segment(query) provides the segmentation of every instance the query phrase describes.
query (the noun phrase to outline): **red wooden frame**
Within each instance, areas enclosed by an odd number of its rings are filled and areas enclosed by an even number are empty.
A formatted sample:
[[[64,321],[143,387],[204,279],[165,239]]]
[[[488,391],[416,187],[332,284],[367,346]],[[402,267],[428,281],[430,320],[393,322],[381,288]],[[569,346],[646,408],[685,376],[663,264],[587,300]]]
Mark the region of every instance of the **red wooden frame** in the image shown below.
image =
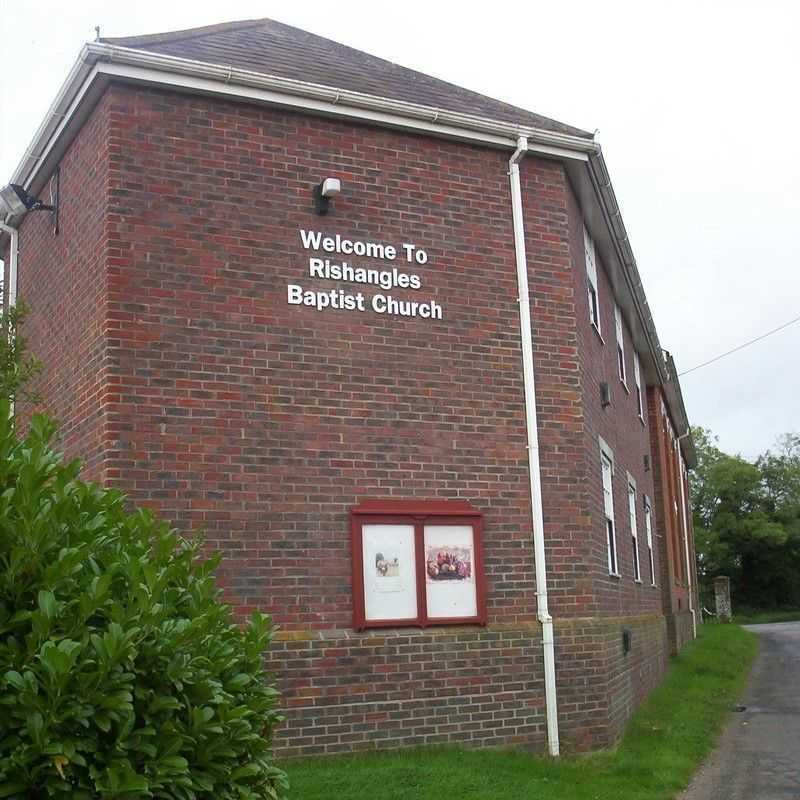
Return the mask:
[[[351,537],[354,627],[358,631],[373,628],[472,624],[486,625],[486,582],[482,538],[483,514],[465,501],[427,501],[368,500],[351,509]],[[362,531],[365,524],[404,524],[413,526],[416,575],[417,617],[410,619],[366,620]],[[432,519],[441,524],[471,525],[473,532],[474,561],[477,615],[469,617],[430,618],[427,613],[426,572],[424,545],[424,528]]]

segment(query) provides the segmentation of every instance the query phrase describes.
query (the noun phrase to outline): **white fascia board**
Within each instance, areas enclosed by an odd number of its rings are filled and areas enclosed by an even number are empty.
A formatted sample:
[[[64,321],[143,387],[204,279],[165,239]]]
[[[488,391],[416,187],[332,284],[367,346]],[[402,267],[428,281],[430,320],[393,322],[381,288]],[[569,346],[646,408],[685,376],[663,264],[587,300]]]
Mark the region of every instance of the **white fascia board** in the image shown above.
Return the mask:
[[[73,114],[82,109],[82,101],[89,93],[95,100],[98,93],[94,84],[102,77],[136,82],[306,111],[514,151],[520,134],[528,137],[530,151],[551,158],[584,162],[600,148],[594,140],[435,108],[311,83],[101,43],[88,43],[83,48],[11,180],[30,189],[35,182],[46,156],[53,151],[64,130],[71,126]]]
[[[448,124],[442,116],[441,121],[418,118],[385,111],[352,106],[341,100],[336,101],[286,94],[272,90],[224,83],[208,78],[167,73],[151,68],[101,62],[96,66],[97,74],[114,79],[167,88],[176,88],[183,91],[299,111],[307,111],[326,116],[344,119],[453,140],[512,150],[517,146],[515,138]],[[588,162],[590,154],[547,143],[529,143],[528,152],[554,158]]]
[[[645,338],[650,356],[650,365],[662,384],[669,380],[662,357],[662,350],[653,318],[642,285],[636,262],[602,152],[598,152],[589,159],[587,173],[592,186],[593,192],[605,223],[604,227],[610,234],[609,239],[621,273],[641,331]]]
[[[50,169],[42,169],[54,155],[58,161],[73,137],[68,135],[68,131],[77,132],[93,108],[106,86],[97,80],[98,70],[95,66],[89,68],[86,77],[79,86],[77,92],[70,100],[67,110],[62,114],[53,113],[47,117],[52,123],[52,129],[49,136],[41,141],[33,140],[42,148],[37,151],[32,147],[18,167],[11,182],[23,184],[28,190],[35,183],[40,171],[44,173],[43,177],[49,173]]]
[[[529,136],[529,150],[540,155],[569,162],[585,163],[599,147],[593,140],[444,110],[295,80],[100,43],[86,43],[10,180],[35,193],[63,154],[111,79],[157,86],[304,111],[513,151],[521,134]],[[6,218],[8,224],[17,225],[24,215],[14,219]],[[5,238],[0,230],[0,245]]]
[[[331,104],[389,113],[405,119],[417,119],[478,133],[491,134],[510,140],[510,144],[502,144],[515,149],[518,138],[525,135],[531,143],[552,146],[568,152],[597,153],[600,147],[592,139],[453,111],[334,87],[182,58],[100,43],[86,44],[87,53],[99,61],[153,69],[170,74],[204,78],[240,89],[246,87],[268,90],[281,94],[325,101]]]
[[[308,111],[319,114],[374,124],[385,127],[399,128],[502,148],[514,148],[515,140],[511,138],[403,116],[382,111],[359,108],[328,100],[281,93],[273,90],[232,84],[204,77],[170,73],[150,68],[124,64],[99,62],[96,68],[98,73],[113,79],[166,88],[172,88],[193,93],[300,111]]]
[[[308,91],[301,94],[299,82],[251,73],[224,79],[214,75],[189,74],[164,70],[152,65],[101,61],[97,63],[99,73],[117,78],[196,93],[314,113],[334,117],[509,150],[516,149],[519,126],[429,108],[350,92],[339,92],[308,83]],[[554,158],[587,161],[595,146],[594,142],[570,137],[580,143],[580,150],[574,142],[551,136],[542,131],[535,140],[529,140],[529,151]]]
[[[89,55],[85,46],[78,57],[33,138],[32,142],[13,174],[10,182],[28,186],[45,149],[49,147],[52,140],[68,121],[77,106],[74,100],[77,94],[82,94],[90,83],[87,79],[93,71],[94,58]]]

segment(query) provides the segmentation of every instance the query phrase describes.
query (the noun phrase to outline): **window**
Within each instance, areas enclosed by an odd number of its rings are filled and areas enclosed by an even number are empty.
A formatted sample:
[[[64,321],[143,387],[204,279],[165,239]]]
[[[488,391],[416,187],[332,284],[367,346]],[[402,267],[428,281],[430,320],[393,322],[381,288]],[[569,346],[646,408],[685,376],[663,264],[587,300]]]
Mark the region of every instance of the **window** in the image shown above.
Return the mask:
[[[613,492],[612,482],[613,468],[613,462],[609,454],[604,449],[601,453],[605,524],[608,553],[608,564],[609,574],[619,576],[616,542],[616,537],[614,517]]]
[[[633,553],[633,562],[634,580],[641,583],[640,561],[639,557],[638,536],[636,508],[636,487],[634,482],[630,476],[628,476],[628,499],[632,547]]]
[[[635,383],[637,401],[638,415],[641,421],[644,422],[643,396],[642,392],[640,364],[638,353],[634,350],[633,358]]]
[[[652,530],[652,514],[651,505],[649,499],[645,495],[644,500],[644,510],[645,522],[646,538],[648,550],[650,575],[650,581],[652,586],[656,585],[654,565],[653,543]]]
[[[673,456],[669,460],[668,472],[669,476],[669,491],[673,499],[673,516],[672,533],[674,577],[676,583],[684,583],[684,562],[681,554],[680,525],[679,509],[677,500],[678,496],[678,478],[677,474],[678,442],[671,424],[669,422],[668,431],[672,446]]]
[[[596,329],[599,334],[601,330],[599,306],[598,285],[596,259],[594,243],[587,229],[584,227],[585,260],[586,264],[589,307],[589,318],[591,323]]]
[[[619,376],[620,380],[627,389],[623,333],[622,316],[619,306],[615,304],[614,309],[616,334],[617,348],[617,356]]]
[[[368,628],[457,624],[486,624],[485,583],[481,538],[482,514],[466,502],[366,501],[351,511],[354,626],[358,631]]]

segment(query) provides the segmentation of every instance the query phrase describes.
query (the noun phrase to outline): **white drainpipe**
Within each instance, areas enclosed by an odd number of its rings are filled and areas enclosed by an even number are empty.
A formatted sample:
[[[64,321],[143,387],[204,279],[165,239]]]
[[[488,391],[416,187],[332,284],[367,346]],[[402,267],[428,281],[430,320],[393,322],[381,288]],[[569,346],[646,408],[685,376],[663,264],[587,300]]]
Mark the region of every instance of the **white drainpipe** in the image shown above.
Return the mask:
[[[693,597],[692,574],[688,541],[687,511],[684,482],[685,471],[684,464],[680,449],[680,440],[689,435],[690,431],[678,438],[677,458],[678,462],[682,516],[686,568],[688,591],[688,597],[689,609],[691,613],[693,626],[693,638],[697,637],[696,615],[693,605]]]
[[[9,306],[15,306],[17,297],[17,273],[18,251],[18,230],[4,223],[0,222],[0,230],[10,235],[10,254],[9,275],[8,302]]]
[[[547,732],[549,753],[553,756],[559,756],[558,715],[556,689],[553,621],[548,609],[547,584],[543,521],[543,512],[533,356],[530,306],[519,163],[529,147],[527,138],[522,136],[517,139],[517,148],[509,162],[519,304],[528,454],[537,595],[537,606],[538,618],[541,623],[544,661]]]

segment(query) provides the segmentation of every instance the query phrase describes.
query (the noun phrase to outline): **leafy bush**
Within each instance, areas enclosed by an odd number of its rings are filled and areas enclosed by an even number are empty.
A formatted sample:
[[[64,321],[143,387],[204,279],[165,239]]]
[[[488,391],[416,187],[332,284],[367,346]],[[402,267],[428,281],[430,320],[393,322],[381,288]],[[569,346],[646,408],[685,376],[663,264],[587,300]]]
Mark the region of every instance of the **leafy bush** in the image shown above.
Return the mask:
[[[66,464],[48,446],[54,427],[45,417],[35,417],[24,440],[15,436],[7,402],[0,400],[0,797],[41,798],[203,798],[249,800],[284,797],[288,781],[270,758],[270,733],[280,717],[276,709],[276,691],[264,678],[262,658],[272,633],[268,618],[256,614],[245,629],[235,624],[228,607],[220,603],[212,576],[217,560],[200,561],[197,550],[144,511],[126,512],[121,495],[78,480],[78,463]]]
[[[29,388],[29,384],[42,372],[42,363],[28,351],[27,342],[20,332],[28,315],[28,309],[23,299],[19,298],[17,304],[4,307],[0,315],[0,390],[0,397],[7,398],[12,402],[22,400],[35,404],[41,400],[38,392]],[[0,286],[0,296],[2,291]]]

